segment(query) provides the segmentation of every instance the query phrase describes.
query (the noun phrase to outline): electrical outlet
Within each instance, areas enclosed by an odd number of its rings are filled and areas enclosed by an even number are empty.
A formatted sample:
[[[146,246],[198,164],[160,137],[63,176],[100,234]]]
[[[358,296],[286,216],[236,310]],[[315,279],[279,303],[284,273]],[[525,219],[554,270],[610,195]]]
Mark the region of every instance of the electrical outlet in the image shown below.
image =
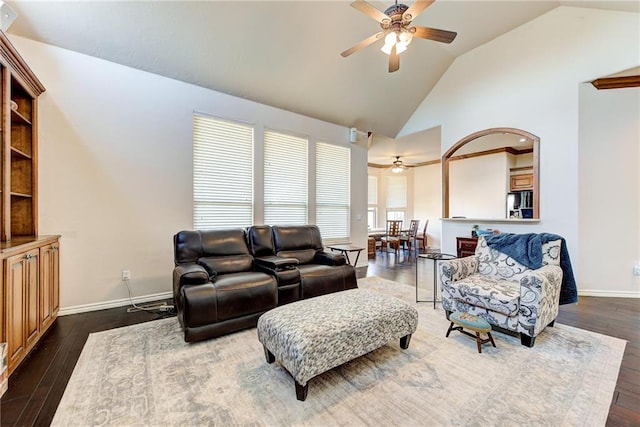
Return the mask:
[[[640,276],[640,262],[636,262],[634,265],[633,270],[633,275],[636,276]]]
[[[130,280],[131,278],[131,274],[130,270],[123,270],[122,273],[122,281]]]

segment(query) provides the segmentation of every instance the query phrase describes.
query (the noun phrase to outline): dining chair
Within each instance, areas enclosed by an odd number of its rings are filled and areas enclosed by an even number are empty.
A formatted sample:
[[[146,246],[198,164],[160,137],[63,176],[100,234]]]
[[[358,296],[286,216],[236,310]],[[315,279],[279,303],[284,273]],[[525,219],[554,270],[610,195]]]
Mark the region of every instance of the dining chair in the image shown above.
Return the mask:
[[[402,220],[387,220],[386,234],[381,239],[383,247],[385,247],[387,252],[389,247],[393,248],[397,257],[401,242],[400,241],[401,236]]]
[[[413,241],[414,251],[416,250],[417,244],[415,241],[418,231],[420,220],[412,219],[410,223],[409,229],[402,233],[400,241],[401,241],[401,245],[404,250],[405,244],[409,252],[411,252],[412,246]]]
[[[427,229],[429,221],[428,218],[425,223],[424,228],[422,234],[420,234],[416,235],[414,239],[416,247],[416,254],[419,253],[420,249],[420,243],[422,243],[422,247],[426,252],[427,242]]]

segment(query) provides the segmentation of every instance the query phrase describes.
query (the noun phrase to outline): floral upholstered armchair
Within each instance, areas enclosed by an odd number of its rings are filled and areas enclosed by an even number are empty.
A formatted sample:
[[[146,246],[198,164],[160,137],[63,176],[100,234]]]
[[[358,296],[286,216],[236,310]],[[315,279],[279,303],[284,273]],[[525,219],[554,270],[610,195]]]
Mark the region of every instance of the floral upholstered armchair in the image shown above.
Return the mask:
[[[441,281],[442,304],[448,319],[451,312],[466,312],[485,318],[491,325],[514,335],[519,334],[522,345],[533,347],[537,335],[547,326],[552,326],[558,314],[560,294],[563,271],[560,265],[561,240],[550,241],[542,245],[542,267],[536,270],[530,269],[507,255],[489,246],[482,235],[478,240],[475,255],[457,259],[440,261],[438,265],[439,277]]]

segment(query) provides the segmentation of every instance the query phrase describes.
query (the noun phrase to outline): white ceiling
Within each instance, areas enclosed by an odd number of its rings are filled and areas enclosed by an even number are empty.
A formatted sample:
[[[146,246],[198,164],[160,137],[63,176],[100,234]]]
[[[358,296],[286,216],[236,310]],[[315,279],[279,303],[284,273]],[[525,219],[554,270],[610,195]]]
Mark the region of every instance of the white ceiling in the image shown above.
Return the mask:
[[[380,51],[381,40],[346,58],[339,56],[341,52],[378,31],[380,27],[375,21],[350,6],[350,1],[9,1],[9,5],[19,15],[7,32],[27,38],[68,49],[341,125],[375,133],[377,146],[395,136],[456,57],[503,34],[562,4],[639,12],[639,1],[566,1],[520,0],[483,1],[473,0],[438,0],[415,19],[414,24],[455,31],[459,34],[451,45],[416,38],[406,52],[400,55],[400,71],[391,74],[387,72],[388,57]],[[408,151],[424,150],[423,141],[434,137],[434,130],[404,138],[419,140],[419,147]],[[392,1],[371,1],[372,5],[383,11]],[[413,161],[424,161],[424,153]]]

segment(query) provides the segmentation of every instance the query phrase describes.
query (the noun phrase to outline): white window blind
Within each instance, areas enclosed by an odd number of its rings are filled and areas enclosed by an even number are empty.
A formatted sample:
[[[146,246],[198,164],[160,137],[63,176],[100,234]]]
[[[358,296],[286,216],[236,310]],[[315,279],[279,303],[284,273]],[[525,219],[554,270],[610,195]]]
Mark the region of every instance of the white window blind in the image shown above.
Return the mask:
[[[377,177],[375,176],[368,176],[368,205],[372,205],[373,206],[377,205]]]
[[[308,177],[308,139],[268,130],[265,130],[264,137],[264,222],[269,225],[278,224],[286,224],[301,225],[307,223]]]
[[[333,241],[348,241],[350,234],[350,149],[326,143],[318,142],[316,146],[316,225],[320,228],[321,234],[325,243]]]
[[[388,176],[386,179],[387,186],[386,190],[386,207],[391,209],[398,208],[406,208],[407,202],[407,180],[406,176]]]
[[[193,124],[193,165],[194,229],[208,229],[250,226],[253,222],[253,126],[227,121],[216,118],[194,115]]]

